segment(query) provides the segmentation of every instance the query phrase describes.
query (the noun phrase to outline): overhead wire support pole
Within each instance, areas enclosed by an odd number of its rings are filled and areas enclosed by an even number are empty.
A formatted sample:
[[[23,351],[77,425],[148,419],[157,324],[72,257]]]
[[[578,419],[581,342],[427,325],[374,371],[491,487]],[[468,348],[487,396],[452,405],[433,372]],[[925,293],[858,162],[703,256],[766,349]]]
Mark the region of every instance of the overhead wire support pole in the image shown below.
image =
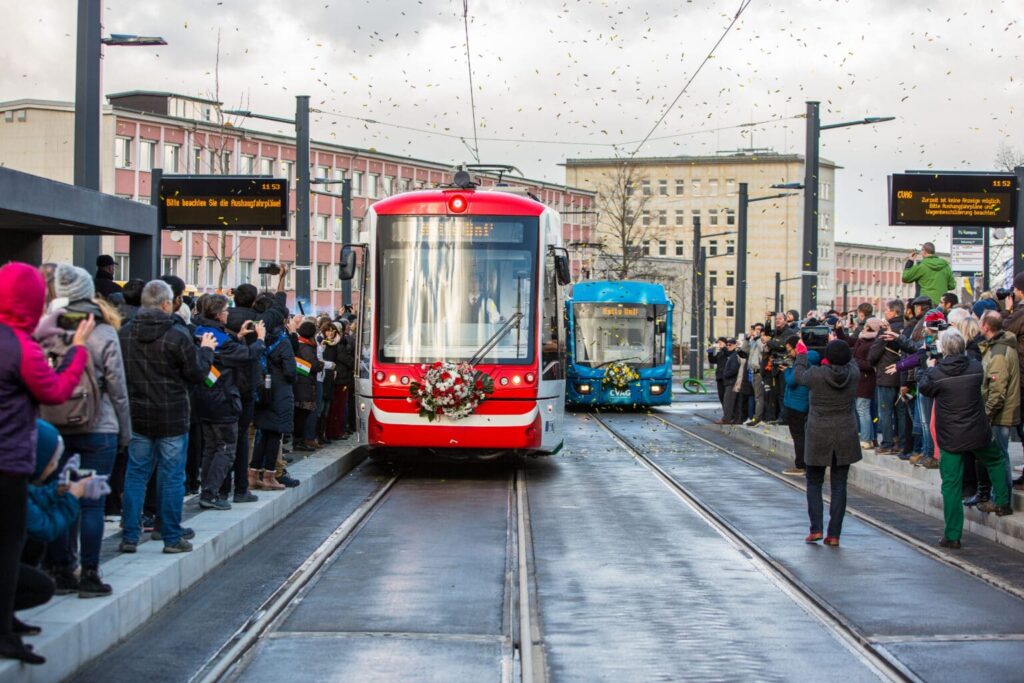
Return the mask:
[[[463,0],[464,14],[463,13],[466,48],[466,52],[470,94],[471,110],[473,125],[474,146],[473,151],[475,159],[478,163],[480,162],[475,105],[475,100],[472,69],[468,27],[468,0]]]

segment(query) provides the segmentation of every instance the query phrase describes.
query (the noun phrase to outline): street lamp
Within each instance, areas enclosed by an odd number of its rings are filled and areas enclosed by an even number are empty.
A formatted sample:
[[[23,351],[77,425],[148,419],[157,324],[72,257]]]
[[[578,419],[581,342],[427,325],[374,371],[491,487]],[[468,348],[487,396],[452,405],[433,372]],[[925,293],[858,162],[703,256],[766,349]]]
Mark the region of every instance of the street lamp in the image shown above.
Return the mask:
[[[74,154],[74,185],[100,191],[100,153],[101,71],[102,45],[119,46],[146,46],[167,44],[163,37],[147,37],[124,34],[116,34],[102,39],[101,0],[79,0],[77,25]],[[100,248],[100,237],[96,235],[78,235],[73,237],[73,263],[92,271],[95,267]],[[155,274],[139,272],[150,277]]]
[[[764,201],[794,196],[796,193],[781,193],[773,195],[752,198],[748,197],[748,183],[742,181],[739,185],[738,208],[738,241],[736,299],[735,332],[737,336],[745,331],[747,279],[747,248],[748,226],[748,205],[753,202]],[[773,184],[772,188],[779,187]]]
[[[894,120],[896,117],[867,117],[859,120],[822,125],[820,121],[820,103],[816,101],[807,101],[806,122],[806,144],[804,190],[803,253],[801,263],[805,271],[815,274],[803,276],[801,292],[801,309],[806,310],[815,308],[817,303],[818,236],[818,192],[820,131],[859,125],[869,125]]]

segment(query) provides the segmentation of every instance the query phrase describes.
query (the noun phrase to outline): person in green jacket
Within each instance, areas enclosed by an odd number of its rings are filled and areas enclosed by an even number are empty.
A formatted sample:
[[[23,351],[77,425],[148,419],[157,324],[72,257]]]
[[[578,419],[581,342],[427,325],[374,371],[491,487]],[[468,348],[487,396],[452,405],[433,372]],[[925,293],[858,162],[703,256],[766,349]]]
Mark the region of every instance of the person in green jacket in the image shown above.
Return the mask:
[[[929,296],[933,302],[937,302],[941,299],[942,295],[956,287],[956,282],[952,274],[949,262],[935,255],[935,247],[933,243],[927,242],[922,245],[923,259],[918,263],[914,263],[919,252],[913,250],[906,261],[902,275],[902,283],[918,283],[920,287],[920,295]]]

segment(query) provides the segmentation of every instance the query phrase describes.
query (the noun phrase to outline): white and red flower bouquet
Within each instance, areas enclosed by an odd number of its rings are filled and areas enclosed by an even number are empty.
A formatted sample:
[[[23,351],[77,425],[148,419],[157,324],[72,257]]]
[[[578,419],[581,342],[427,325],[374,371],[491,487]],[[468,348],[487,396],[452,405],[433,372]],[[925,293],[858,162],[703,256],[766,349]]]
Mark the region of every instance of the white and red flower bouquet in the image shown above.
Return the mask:
[[[416,402],[419,408],[419,415],[426,418],[431,422],[443,416],[453,420],[458,420],[472,415],[480,404],[494,389],[493,379],[485,373],[478,371],[468,363],[455,363],[438,361],[429,366],[424,366],[425,371],[420,381],[415,381],[410,384],[410,400]]]

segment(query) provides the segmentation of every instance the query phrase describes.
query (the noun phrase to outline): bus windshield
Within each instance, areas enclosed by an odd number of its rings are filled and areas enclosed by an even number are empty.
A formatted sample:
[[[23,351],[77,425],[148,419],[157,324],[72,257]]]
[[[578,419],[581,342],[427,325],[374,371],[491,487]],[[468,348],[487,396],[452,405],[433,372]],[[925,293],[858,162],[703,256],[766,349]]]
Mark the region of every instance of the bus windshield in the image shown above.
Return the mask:
[[[422,363],[469,360],[517,313],[523,314],[520,323],[510,326],[486,355],[478,362],[492,364],[527,364],[534,360],[534,333],[538,219],[534,217],[426,216],[383,216],[378,218],[378,357],[381,362]]]
[[[664,332],[659,332],[655,321],[665,321],[666,306],[646,304],[574,303],[573,310],[575,331],[574,350],[574,362],[579,365],[596,368],[603,367],[615,362],[624,362],[634,368],[652,367],[664,363]]]

